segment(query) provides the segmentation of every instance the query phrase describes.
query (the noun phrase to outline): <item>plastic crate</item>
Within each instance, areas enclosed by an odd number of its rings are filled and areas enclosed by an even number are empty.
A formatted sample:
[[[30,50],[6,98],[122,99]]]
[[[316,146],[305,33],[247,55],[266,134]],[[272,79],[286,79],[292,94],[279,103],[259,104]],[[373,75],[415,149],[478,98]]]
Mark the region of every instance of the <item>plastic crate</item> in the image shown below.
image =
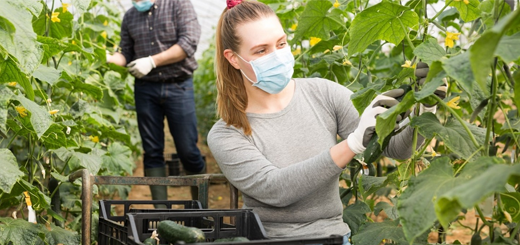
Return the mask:
[[[128,229],[125,225],[126,219],[126,214],[134,212],[144,213],[163,212],[170,212],[179,208],[192,210],[193,209],[202,209],[202,206],[200,202],[196,200],[140,200],[100,200],[99,203],[100,209],[100,213],[98,229],[98,245],[119,244],[127,244],[128,233]],[[132,205],[142,205],[145,204],[163,204],[171,209],[131,209]],[[121,216],[112,215],[110,211],[113,205],[124,205],[124,214]]]
[[[248,242],[241,242],[219,243],[220,245],[231,244],[229,245],[246,244],[284,244],[288,245],[293,244],[310,244],[339,245],[343,244],[343,236],[333,236],[325,238],[307,239],[292,239],[268,240],[264,229],[257,214],[249,209],[240,209],[236,210],[179,210],[163,213],[128,213],[127,218],[128,229],[129,235],[126,244],[143,244],[142,241],[151,236],[152,232],[157,229],[159,222],[165,220],[170,220],[186,226],[199,228],[206,234],[206,242],[192,244],[195,245],[212,244],[215,239],[233,237],[245,237],[252,241]],[[235,224],[225,223],[229,220],[234,220]]]

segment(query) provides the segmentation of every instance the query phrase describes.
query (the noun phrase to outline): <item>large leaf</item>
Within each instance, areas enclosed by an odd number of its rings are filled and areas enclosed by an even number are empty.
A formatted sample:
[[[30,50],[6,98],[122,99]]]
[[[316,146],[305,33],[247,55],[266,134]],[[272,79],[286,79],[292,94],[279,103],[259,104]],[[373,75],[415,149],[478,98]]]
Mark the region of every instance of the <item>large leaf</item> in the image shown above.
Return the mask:
[[[32,15],[36,17],[37,16],[38,16],[41,11],[43,7],[42,2],[38,0],[25,0],[27,1],[22,1],[16,2],[20,5],[24,7],[31,12]]]
[[[489,90],[486,85],[494,58],[495,51],[504,33],[511,27],[520,23],[520,8],[515,11],[502,18],[494,27],[484,33],[470,48],[469,55],[472,69],[477,82],[484,92]]]
[[[312,0],[307,3],[305,8],[299,19],[298,26],[297,26],[294,39],[298,40],[303,37],[317,37],[323,39],[329,39],[330,35],[330,31],[337,29],[344,25],[344,21],[342,20],[341,15],[338,11],[333,11],[329,12],[329,10],[332,6],[331,2],[327,0]]]
[[[3,17],[0,16],[0,40],[2,40],[4,42],[9,42],[10,45],[15,45],[14,41],[14,37],[16,29],[14,25],[7,19]]]
[[[26,98],[19,95],[15,98],[32,114],[30,120],[34,130],[39,138],[45,133],[54,122],[52,121],[51,116],[47,110],[47,109]]]
[[[79,16],[80,16],[85,12],[87,11],[89,6],[91,2],[91,0],[72,0],[72,5],[74,6],[76,14]]]
[[[442,64],[438,61],[434,61],[430,67],[425,82],[420,91],[414,93],[415,98],[419,101],[424,99],[431,95],[433,95],[437,88],[443,84],[443,78],[445,77],[445,73],[443,69],[442,68]],[[434,103],[429,103],[432,104]]]
[[[378,142],[382,147],[385,139],[394,129],[396,121],[398,115],[410,109],[414,105],[415,101],[412,91],[409,91],[398,105],[392,107],[383,113],[376,117],[376,133],[378,137]]]
[[[41,64],[33,74],[34,77],[40,80],[48,83],[52,85],[54,85],[58,80],[61,76],[61,72],[53,68],[42,65]]]
[[[0,171],[0,189],[5,193],[10,193],[13,186],[15,184],[19,177],[24,175],[24,173],[20,171],[16,158],[13,154],[9,149],[0,149],[0,166],[2,166],[2,171]]]
[[[38,35],[37,37],[37,41],[41,43],[44,51],[43,59],[44,63],[46,61],[51,57],[59,53],[64,50],[68,47],[68,45],[55,38]]]
[[[76,232],[70,231],[57,226],[55,226],[51,224],[51,228],[52,228],[50,231],[46,232],[46,240],[48,241],[53,240],[53,243],[49,243],[51,244],[55,244],[80,245],[80,237],[78,233]]]
[[[441,195],[465,180],[460,178],[455,178],[448,157],[442,157],[434,160],[427,169],[423,171],[416,177],[411,178],[407,187],[399,198],[397,207],[404,233],[408,241],[412,242],[423,233],[432,227],[435,221],[437,220],[433,204],[434,198]]]
[[[352,102],[357,110],[358,110],[359,114],[362,114],[363,110],[370,104],[376,93],[376,91],[380,91],[384,86],[385,82],[381,80],[379,80],[374,83],[370,83],[367,87],[357,91],[357,92],[351,95],[351,98]]]
[[[26,95],[28,99],[34,100],[34,91],[30,82],[26,74],[22,71],[20,69],[18,65],[12,58],[9,58],[5,60],[0,59],[0,84],[3,83],[16,82],[20,84],[24,89]]]
[[[463,1],[461,0],[457,0],[459,1],[453,1],[448,5],[454,7],[458,10],[460,14],[460,18],[465,22],[469,22],[479,17],[480,17],[480,13],[479,4],[480,4],[479,0],[469,0],[469,4],[467,4]]]
[[[343,214],[343,221],[348,224],[351,230],[352,234],[356,234],[357,233],[359,228],[362,224],[366,222],[367,217],[367,213],[371,212],[370,208],[366,203],[359,200],[352,204],[349,205],[344,209]]]
[[[102,156],[102,166],[107,169],[110,173],[120,175],[132,174],[134,163],[132,159],[130,158],[132,153],[129,148],[120,144],[116,142],[108,146],[107,153]]]
[[[428,38],[427,40],[415,48],[417,49],[414,50],[414,54],[421,59],[421,61],[426,63],[430,66],[434,60],[435,61],[439,60],[443,57],[444,57],[446,53],[444,49],[439,45],[436,39],[432,38]]]
[[[509,63],[514,61],[518,61],[520,58],[520,45],[520,33],[518,33],[512,36],[504,36],[500,41],[495,52],[495,54],[501,58],[505,63]]]
[[[16,219],[0,217],[0,235],[0,239],[3,244],[22,245],[32,244],[37,245],[42,245],[45,243],[40,236],[41,234],[43,237],[44,234],[39,225],[30,223],[23,219]]]
[[[475,153],[478,149],[472,142],[469,136],[461,124],[457,120],[450,118],[444,127],[433,113],[425,113],[417,117],[414,117],[411,122],[411,126],[415,127],[417,126],[420,134],[427,138],[432,138],[436,135],[441,138],[444,144],[452,151],[464,159],[468,159],[473,154],[480,156],[479,152]],[[475,137],[476,140],[480,145],[484,144],[485,138],[485,129],[477,127],[471,124],[465,122],[467,126]]]
[[[42,57],[43,51],[38,45],[36,41],[36,34],[33,30],[31,20],[32,22],[32,16],[31,11],[41,9],[37,5],[41,6],[41,3],[33,0],[27,1],[33,3],[26,5],[35,6],[29,9],[17,0],[4,0],[0,9],[0,16],[10,21],[10,22],[15,28],[15,33],[12,38],[13,42],[7,40],[0,42],[0,46],[2,46],[12,55],[18,60],[21,66],[20,69],[25,73],[32,73],[32,72],[40,62]]]
[[[56,149],[62,147],[69,147],[67,137],[64,132],[63,127],[55,123],[53,123],[46,132],[42,135],[41,139],[45,145],[48,149]],[[76,145],[72,145],[70,146],[74,146]]]
[[[63,14],[62,8],[54,9],[54,13],[58,13],[57,18],[61,21],[57,22],[49,21],[49,17],[42,12],[38,18],[34,21],[33,26],[34,30],[37,34],[42,36],[46,36],[46,32],[49,37],[55,38],[60,40],[64,38],[68,38],[72,36],[72,29],[73,25],[72,21],[74,16],[68,11]]]
[[[75,170],[81,168],[86,168],[91,174],[96,175],[98,172],[101,166],[102,158],[99,156],[92,154],[86,154],[78,152],[73,152],[70,159],[69,164],[70,168]]]
[[[353,244],[374,245],[379,245],[385,239],[389,239],[400,244],[406,244],[406,240],[404,240],[403,228],[399,226],[399,221],[391,221],[387,220],[382,222],[368,223],[362,226],[357,234],[352,237]]]
[[[7,130],[6,126],[8,114],[8,106],[11,99],[14,95],[10,89],[3,85],[0,85],[0,130],[4,132],[8,131]]]
[[[408,8],[400,5],[388,2],[382,2],[364,10],[355,17],[352,23],[350,34],[351,41],[350,42],[348,51],[349,55],[364,51],[370,44],[377,40],[381,39],[398,45],[408,34],[408,28],[417,29],[419,19],[416,13],[412,11]]]
[[[447,74],[449,76],[456,80],[457,84],[461,86],[464,91],[473,91],[473,84],[475,80],[473,73],[471,69],[471,66],[469,58],[469,52],[466,52],[449,59],[445,59],[441,62],[443,62],[443,67]]]
[[[503,159],[496,157],[482,157],[467,165],[460,174],[460,178],[464,178],[464,181],[460,183],[439,197],[435,203],[435,210],[440,222],[444,227],[448,227],[449,222],[456,218],[460,213],[464,209],[470,208],[479,203],[496,192],[502,192],[506,191],[505,186],[508,180],[513,176],[520,177],[520,165],[505,165]]]

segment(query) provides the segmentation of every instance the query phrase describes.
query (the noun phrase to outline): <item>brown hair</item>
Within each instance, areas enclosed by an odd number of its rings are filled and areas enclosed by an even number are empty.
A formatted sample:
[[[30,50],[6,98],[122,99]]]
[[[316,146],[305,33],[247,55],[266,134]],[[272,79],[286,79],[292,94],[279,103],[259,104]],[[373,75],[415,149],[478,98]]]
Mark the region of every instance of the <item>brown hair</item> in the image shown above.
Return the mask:
[[[222,14],[217,25],[216,34],[216,67],[217,79],[216,83],[217,87],[217,113],[227,124],[243,130],[246,135],[251,135],[252,130],[246,115],[247,99],[247,95],[240,70],[234,68],[224,56],[224,50],[229,49],[237,52],[241,41],[236,33],[236,27],[241,24],[259,19],[265,17],[275,15],[274,11],[265,4],[254,1],[245,1],[229,9],[225,9]]]

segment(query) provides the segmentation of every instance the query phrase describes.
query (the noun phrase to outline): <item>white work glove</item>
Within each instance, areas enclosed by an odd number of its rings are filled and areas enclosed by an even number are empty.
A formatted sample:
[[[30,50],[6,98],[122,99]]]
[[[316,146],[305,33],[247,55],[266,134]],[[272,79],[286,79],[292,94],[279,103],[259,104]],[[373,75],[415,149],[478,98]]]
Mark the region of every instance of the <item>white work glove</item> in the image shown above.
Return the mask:
[[[419,62],[416,67],[415,74],[417,80],[417,84],[421,86],[425,84],[424,83],[428,74],[429,70],[429,68],[428,64],[421,62]],[[433,104],[425,104],[421,103],[420,106],[419,111],[419,115],[424,114],[422,113],[428,112],[435,113],[437,108],[436,102]],[[441,99],[445,99],[448,87],[445,77],[444,79],[443,77],[444,84],[438,87],[434,93],[437,96]]]
[[[127,66],[129,69],[128,71],[134,76],[137,78],[141,78],[148,74],[153,68],[157,68],[151,56],[150,56],[142,58],[138,59],[137,59],[128,64]]]
[[[403,96],[405,91],[402,89],[394,89],[377,96],[371,103],[364,111],[361,116],[357,129],[351,134],[347,137],[347,141],[349,146],[352,151],[356,154],[362,153],[375,133],[376,119],[378,115],[383,113],[393,106],[398,104],[399,102],[396,98]],[[396,123],[394,129],[398,128],[398,123],[403,119],[407,117],[408,111],[405,114],[397,116]]]
[[[110,61],[112,57],[112,56],[108,50],[106,50],[106,63],[110,63]]]

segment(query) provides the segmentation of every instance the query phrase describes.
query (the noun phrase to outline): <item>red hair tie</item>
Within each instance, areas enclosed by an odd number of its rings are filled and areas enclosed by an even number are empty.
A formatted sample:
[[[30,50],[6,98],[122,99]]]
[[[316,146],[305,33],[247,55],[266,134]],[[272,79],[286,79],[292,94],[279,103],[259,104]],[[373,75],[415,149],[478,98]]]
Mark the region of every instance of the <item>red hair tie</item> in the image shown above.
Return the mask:
[[[241,3],[244,0],[229,0],[225,1],[227,2],[227,8],[230,9]]]

